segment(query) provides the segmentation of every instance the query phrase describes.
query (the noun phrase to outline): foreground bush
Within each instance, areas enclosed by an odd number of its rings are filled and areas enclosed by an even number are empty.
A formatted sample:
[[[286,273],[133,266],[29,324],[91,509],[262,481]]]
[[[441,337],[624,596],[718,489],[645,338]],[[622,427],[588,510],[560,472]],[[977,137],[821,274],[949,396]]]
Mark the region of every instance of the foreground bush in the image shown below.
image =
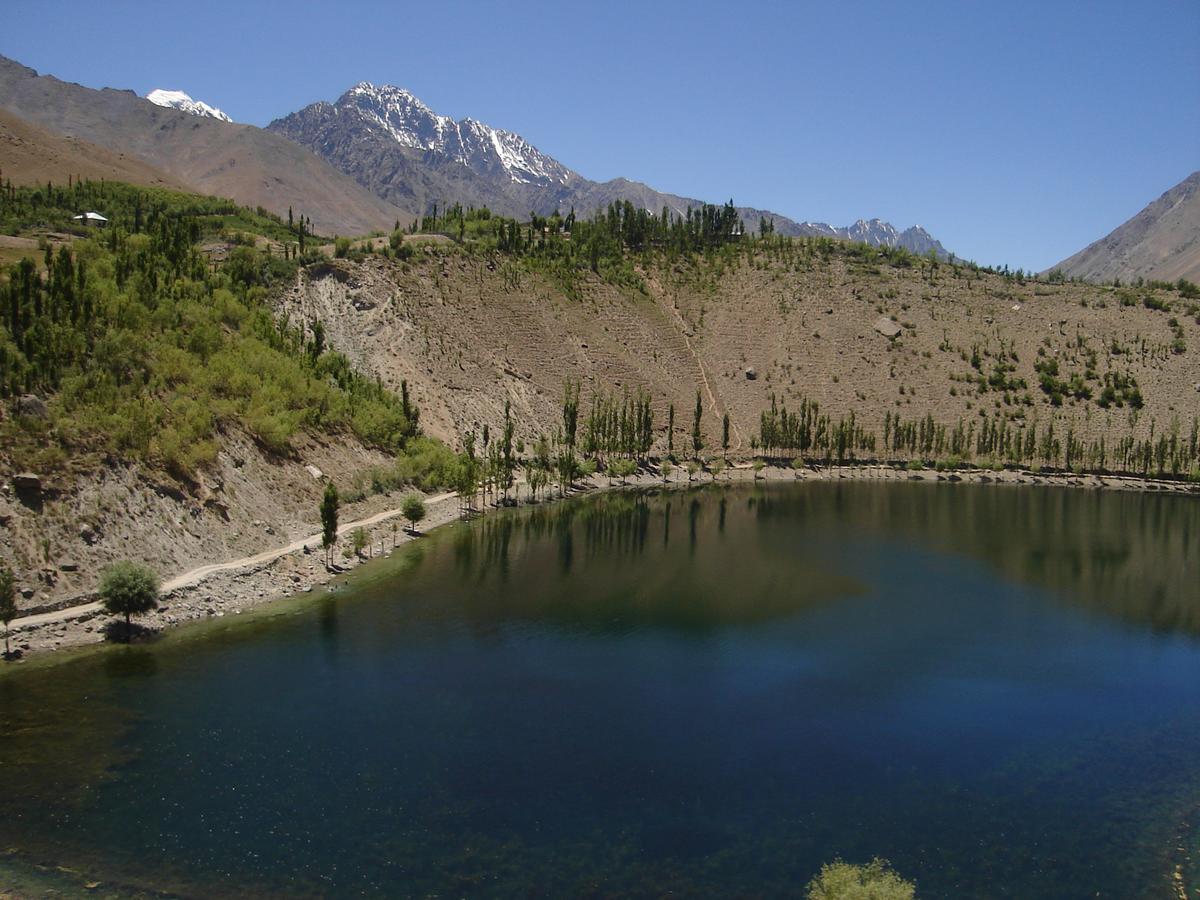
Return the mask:
[[[899,876],[884,860],[876,859],[866,865],[854,865],[838,860],[823,866],[819,874],[808,886],[806,896],[810,900],[912,900],[915,896],[915,885]]]

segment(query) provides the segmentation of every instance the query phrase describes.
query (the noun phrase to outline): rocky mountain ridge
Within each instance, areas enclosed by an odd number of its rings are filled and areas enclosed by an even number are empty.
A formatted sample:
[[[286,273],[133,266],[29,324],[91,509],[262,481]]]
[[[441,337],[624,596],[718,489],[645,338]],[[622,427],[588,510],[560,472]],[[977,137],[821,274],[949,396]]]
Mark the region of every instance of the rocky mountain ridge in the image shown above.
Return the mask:
[[[88,142],[116,155],[135,158],[195,192],[227,197],[251,208],[260,206],[282,216],[291,208],[310,217],[319,233],[362,234],[375,229],[390,229],[396,220],[408,222],[408,214],[368,191],[307,150],[262,129],[158,105],[128,90],[94,89],[45,75],[0,55],[0,108],[61,138]]]
[[[1200,283],[1200,171],[1196,171],[1145,207],[1140,212],[1104,237],[1053,267],[1068,277],[1077,277],[1094,281],[1131,281],[1139,277],[1151,280],[1174,281],[1181,278]]]
[[[522,136],[469,118],[458,120],[437,113],[408,90],[392,85],[376,85],[366,81],[357,83],[334,102],[320,101],[270,123],[267,128],[307,147],[382,198],[420,216],[433,206],[457,202],[471,206],[486,206],[503,215],[525,217],[532,211],[543,215],[575,209],[585,216],[614,202],[627,201],[657,213],[665,207],[680,216],[705,201],[661,192],[641,183],[622,178],[593,182],[541,151]],[[771,220],[777,233],[795,236],[822,236],[892,247],[900,246],[922,255],[932,251],[944,259],[951,254],[920,225],[901,230],[874,217],[841,228],[822,223],[799,222],[772,211],[739,206],[739,213],[750,231],[758,228],[761,219]]]

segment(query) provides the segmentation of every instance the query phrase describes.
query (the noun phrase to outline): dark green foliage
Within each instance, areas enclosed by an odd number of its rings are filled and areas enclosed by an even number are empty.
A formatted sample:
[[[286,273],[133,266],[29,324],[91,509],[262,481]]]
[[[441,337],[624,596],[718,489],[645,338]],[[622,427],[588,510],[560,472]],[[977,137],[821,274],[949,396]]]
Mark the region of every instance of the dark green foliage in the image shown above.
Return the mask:
[[[1059,365],[1056,359],[1047,359],[1035,363],[1035,369],[1039,375],[1039,384],[1053,406],[1061,406],[1065,396],[1070,396],[1082,400],[1090,399],[1092,395],[1091,388],[1087,386],[1084,376],[1074,372],[1068,380],[1064,380],[1059,377]]]
[[[192,242],[204,236],[247,232],[286,242],[293,236],[289,227],[282,219],[260,208],[253,211],[221,198],[196,195],[159,188],[138,187],[116,182],[81,180],[67,186],[49,186],[36,188],[7,186],[0,193],[0,233],[15,234],[28,230],[51,231],[79,234],[91,234],[96,230],[72,218],[85,212],[99,212],[109,220],[106,230],[119,229],[126,232],[152,234],[171,227],[170,223],[186,221],[188,228],[196,227]]]
[[[1112,406],[1122,407],[1128,405],[1136,409],[1141,409],[1144,402],[1136,380],[1132,375],[1126,375],[1116,372],[1109,372],[1104,375],[1102,392],[1096,403],[1103,408],[1108,408]]]
[[[11,655],[8,626],[12,620],[16,617],[17,611],[15,600],[15,586],[13,572],[7,568],[0,568],[0,621],[5,625],[5,656]]]
[[[578,424],[579,392],[579,383],[568,381],[564,386],[564,397],[562,407],[562,418],[563,422],[562,439],[568,448],[573,451],[576,443]],[[484,440],[485,448],[487,443],[487,432],[485,424]]]
[[[620,401],[606,395],[593,395],[591,410],[584,424],[583,452],[593,458],[615,456],[629,458],[646,458],[653,443],[653,417],[650,395],[644,391],[631,398],[627,393]]]
[[[698,390],[696,396],[696,401],[692,431],[692,446],[694,454],[698,456],[704,445],[702,438],[701,424],[703,411],[701,392]]]
[[[320,514],[322,526],[322,545],[326,555],[326,564],[328,567],[330,552],[337,538],[339,511],[339,496],[335,484],[329,483],[325,489],[320,509]]]
[[[555,465],[561,492],[565,495],[580,470],[578,461],[573,453],[569,451],[559,452]]]
[[[129,561],[121,561],[109,566],[101,575],[99,593],[105,610],[111,615],[124,615],[127,627],[133,615],[138,615],[157,608],[159,585],[157,575],[146,566]]]
[[[404,499],[402,507],[402,513],[405,519],[409,521],[411,530],[415,532],[416,525],[424,519],[426,515],[426,507],[423,498],[417,494],[410,494]]]
[[[813,456],[821,455],[828,459],[836,459],[839,463],[847,459],[855,459],[858,452],[874,452],[876,443],[875,435],[864,428],[857,420],[854,412],[834,422],[829,416],[821,414],[819,404],[813,401],[801,400],[798,412],[793,413],[772,394],[770,409],[761,414],[758,444],[765,453],[795,454]],[[890,413],[885,425],[885,443],[890,417]]]
[[[447,235],[478,251],[503,254],[527,266],[554,276],[568,296],[579,299],[581,279],[588,271],[614,284],[640,291],[643,283],[632,261],[639,254],[661,253],[673,256],[714,253],[737,244],[744,237],[744,228],[731,202],[720,207],[708,205],[688,210],[684,216],[675,216],[665,209],[660,217],[627,202],[613,203],[589,220],[578,220],[573,211],[564,217],[559,212],[547,217],[532,213],[527,223],[494,215],[487,209],[465,209],[456,204],[439,214],[436,207],[421,221],[422,231]],[[506,278],[516,277],[506,268]]]

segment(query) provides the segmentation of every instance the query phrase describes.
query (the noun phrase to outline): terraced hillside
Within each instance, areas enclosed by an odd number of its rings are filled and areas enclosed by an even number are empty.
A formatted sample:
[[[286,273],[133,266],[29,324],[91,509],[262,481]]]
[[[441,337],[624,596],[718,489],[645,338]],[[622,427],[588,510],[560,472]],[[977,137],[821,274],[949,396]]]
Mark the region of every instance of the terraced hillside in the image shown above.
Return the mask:
[[[1145,440],[1177,430],[1186,442],[1200,408],[1200,304],[1172,288],[1123,288],[1039,282],[905,257],[896,265],[852,244],[764,242],[755,250],[642,264],[639,287],[618,288],[592,275],[568,286],[518,259],[470,254],[449,243],[425,244],[408,263],[373,255],[308,269],[279,302],[293,320],[322,319],[332,343],[391,385],[409,381],[430,431],[454,443],[463,432],[500,421],[505,400],[510,400],[524,437],[555,433],[564,381],[580,379],[586,408],[589,394],[648,389],[654,402],[658,447],[664,449],[668,404],[676,407],[676,449],[689,439],[696,390],[703,392],[705,445],[719,447],[723,414],[730,414],[732,448],[748,451],[773,394],[794,411],[805,397],[837,417],[851,413],[883,443],[886,419],[923,420],[978,434],[985,424],[1017,433],[1033,426],[1040,440],[1051,423],[1054,439],[1106,440],[1106,450],[1129,438]],[[899,327],[898,337],[887,338],[875,327],[883,320]]]

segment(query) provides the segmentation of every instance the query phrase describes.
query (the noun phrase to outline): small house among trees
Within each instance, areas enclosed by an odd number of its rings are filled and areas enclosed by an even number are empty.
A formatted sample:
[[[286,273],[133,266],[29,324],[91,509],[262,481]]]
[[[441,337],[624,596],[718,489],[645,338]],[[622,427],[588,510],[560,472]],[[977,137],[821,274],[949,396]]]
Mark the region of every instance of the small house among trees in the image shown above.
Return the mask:
[[[93,211],[89,211],[72,217],[73,221],[81,222],[84,226],[106,227],[109,221],[105,216]]]

